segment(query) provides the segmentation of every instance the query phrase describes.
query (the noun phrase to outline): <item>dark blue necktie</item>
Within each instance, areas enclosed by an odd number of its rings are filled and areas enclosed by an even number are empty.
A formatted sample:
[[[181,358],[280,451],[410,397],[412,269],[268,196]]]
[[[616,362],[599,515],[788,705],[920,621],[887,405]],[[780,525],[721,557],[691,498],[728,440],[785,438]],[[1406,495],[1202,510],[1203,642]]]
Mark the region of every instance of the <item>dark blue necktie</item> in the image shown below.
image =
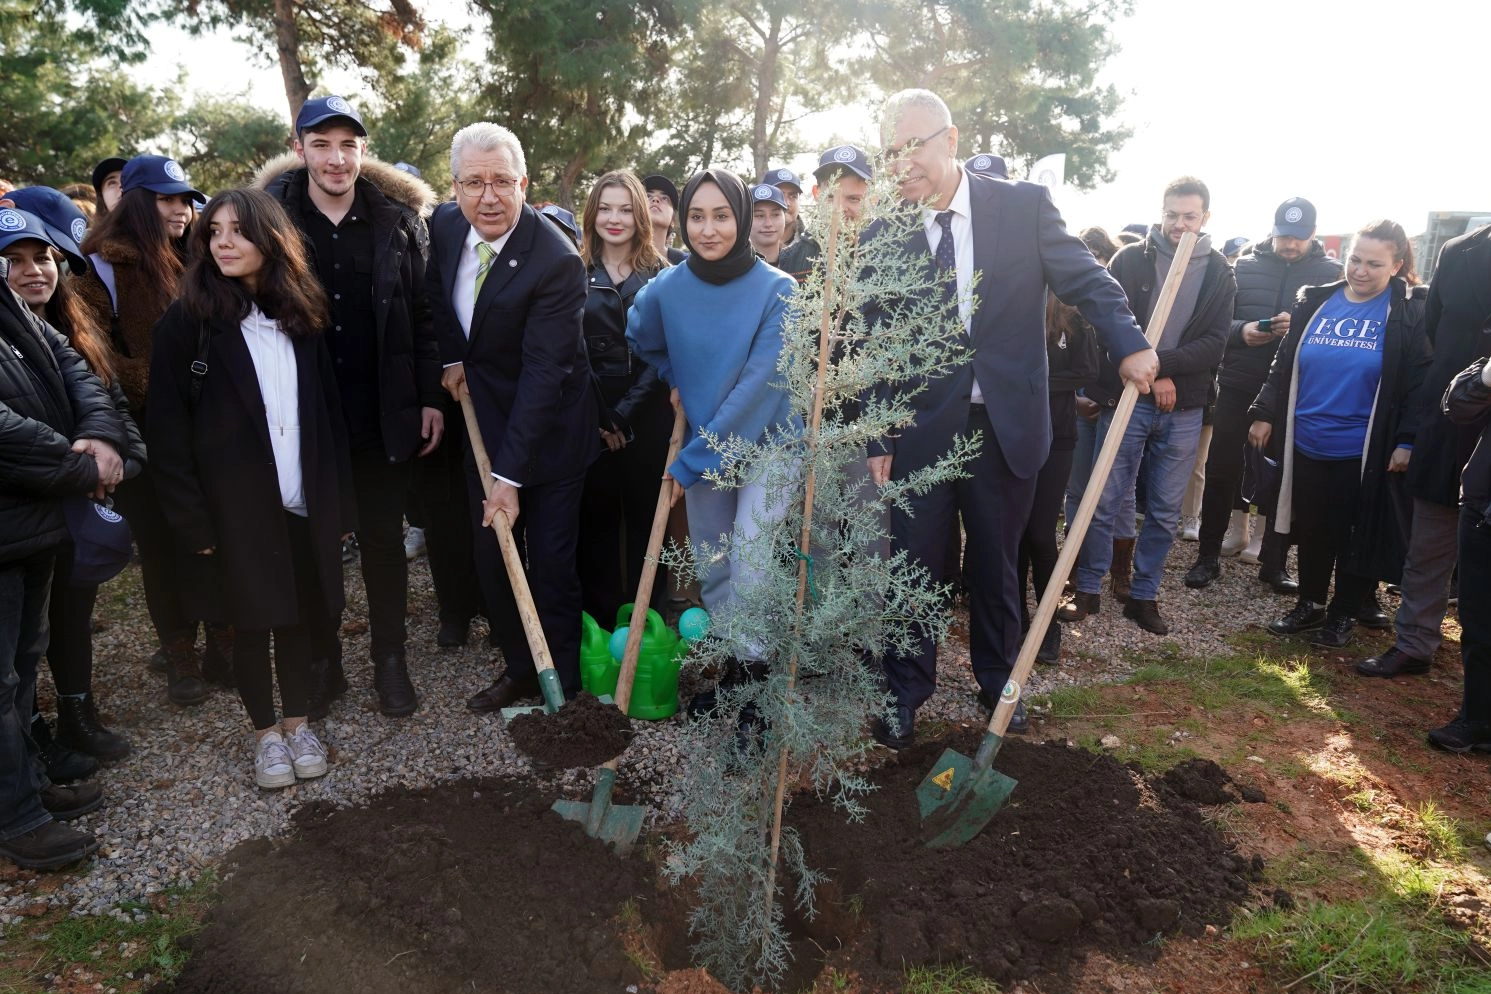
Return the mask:
[[[947,270],[953,272],[953,278],[944,284],[944,292],[949,299],[955,298],[957,290],[956,281],[956,253],[951,223],[954,215],[952,210],[939,212],[935,217],[942,229],[941,236],[934,257],[935,265],[939,271]]]

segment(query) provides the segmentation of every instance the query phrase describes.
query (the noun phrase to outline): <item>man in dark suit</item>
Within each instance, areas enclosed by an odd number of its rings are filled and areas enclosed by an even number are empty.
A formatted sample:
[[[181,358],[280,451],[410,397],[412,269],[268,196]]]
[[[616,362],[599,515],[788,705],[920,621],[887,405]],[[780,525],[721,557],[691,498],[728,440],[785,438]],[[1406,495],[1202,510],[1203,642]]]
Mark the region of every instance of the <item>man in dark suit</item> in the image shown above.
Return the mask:
[[[455,202],[441,205],[430,218],[431,248],[426,281],[445,368],[442,382],[453,395],[468,387],[490,463],[494,487],[485,501],[472,459],[468,482],[480,524],[475,537],[479,577],[507,665],[501,677],[467,703],[473,710],[492,711],[538,693],[535,669],[491,524],[494,514],[506,513],[525,552],[527,578],[553,660],[567,695],[578,693],[581,590],[575,562],[580,501],[586,469],[600,451],[599,421],[584,347],[582,317],[587,288],[583,265],[572,243],[523,201],[528,183],[522,145],[509,130],[483,121],[460,130],[453,141],[451,165]]]
[[[1045,187],[971,174],[958,164],[958,131],[944,102],[928,90],[906,90],[890,97],[880,119],[887,160],[898,175],[900,196],[922,206],[924,224],[907,247],[935,267],[956,269],[956,303],[969,337],[970,362],[933,382],[912,400],[916,421],[871,449],[868,468],[876,483],[903,477],[943,457],[957,435],[981,434],[981,443],[964,479],[940,485],[912,500],[912,514],[892,512],[892,538],[940,582],[955,564],[947,562],[946,537],[956,514],[961,513],[970,551],[963,572],[969,590],[971,660],[985,706],[992,708],[1010,675],[1022,639],[1016,554],[1034,499],[1036,475],[1048,456],[1051,440],[1044,322],[1046,289],[1080,309],[1125,377],[1147,393],[1158,364],[1133,318],[1122,290],[1078,239],[1069,234]],[[924,636],[918,653],[886,657],[887,680],[897,702],[897,728],[877,724],[876,739],[895,749],[911,742],[914,712],[935,690],[936,645]],[[1018,708],[1010,729],[1024,730],[1024,706]]]

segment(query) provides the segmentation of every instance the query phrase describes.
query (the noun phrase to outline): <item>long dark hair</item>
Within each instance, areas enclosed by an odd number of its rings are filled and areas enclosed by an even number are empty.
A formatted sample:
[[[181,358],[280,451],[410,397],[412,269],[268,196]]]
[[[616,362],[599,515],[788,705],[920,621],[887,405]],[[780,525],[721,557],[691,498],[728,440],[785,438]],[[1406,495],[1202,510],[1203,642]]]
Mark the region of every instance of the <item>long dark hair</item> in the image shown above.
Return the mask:
[[[1416,271],[1414,254],[1411,241],[1401,225],[1391,220],[1383,219],[1369,223],[1356,233],[1355,238],[1367,237],[1390,243],[1393,247],[1394,264],[1402,264],[1396,275],[1402,278],[1412,287],[1423,282]]]
[[[70,277],[58,281],[55,291],[44,307],[44,315],[49,324],[63,332],[72,346],[83,358],[105,386],[111,385],[114,377],[113,351],[106,332],[96,319],[92,310],[84,305],[72,288]],[[60,264],[62,255],[53,249],[53,256]]]
[[[180,250],[171,237],[156,206],[156,193],[146,188],[136,188],[123,194],[114,208],[97,219],[83,242],[82,249],[85,254],[99,252],[101,247],[111,241],[122,241],[133,247],[139,254],[144,283],[156,289],[158,310],[163,313],[177,295],[184,265]],[[187,238],[191,235],[192,227],[188,227]]]
[[[633,270],[654,271],[668,265],[666,258],[659,255],[653,243],[651,222],[646,193],[636,175],[627,170],[615,170],[602,175],[592,187],[582,213],[580,253],[587,269],[602,260],[602,244],[596,225],[601,195],[609,188],[619,188],[626,192],[632,203],[634,222],[634,232],[627,254],[627,263]]]
[[[297,229],[279,203],[265,192],[254,189],[233,189],[218,194],[207,204],[190,233],[191,262],[182,281],[182,303],[188,314],[197,319],[242,321],[255,303],[265,314],[278,322],[283,333],[293,337],[320,333],[327,321],[328,305],[325,293],[309,263]],[[263,264],[255,277],[255,288],[252,294],[243,282],[223,275],[212,255],[210,226],[213,218],[224,207],[232,207],[242,236],[263,255]]]

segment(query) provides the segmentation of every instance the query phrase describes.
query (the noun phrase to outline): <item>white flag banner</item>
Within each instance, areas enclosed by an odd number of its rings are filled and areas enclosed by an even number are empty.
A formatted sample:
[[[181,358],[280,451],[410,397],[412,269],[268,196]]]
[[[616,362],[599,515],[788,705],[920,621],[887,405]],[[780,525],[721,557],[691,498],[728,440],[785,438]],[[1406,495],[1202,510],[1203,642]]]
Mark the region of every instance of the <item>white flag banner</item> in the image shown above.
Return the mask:
[[[1043,157],[1031,166],[1028,176],[1030,181],[1039,184],[1044,185],[1053,190],[1060,189],[1064,184],[1064,179],[1066,156],[1063,152]]]

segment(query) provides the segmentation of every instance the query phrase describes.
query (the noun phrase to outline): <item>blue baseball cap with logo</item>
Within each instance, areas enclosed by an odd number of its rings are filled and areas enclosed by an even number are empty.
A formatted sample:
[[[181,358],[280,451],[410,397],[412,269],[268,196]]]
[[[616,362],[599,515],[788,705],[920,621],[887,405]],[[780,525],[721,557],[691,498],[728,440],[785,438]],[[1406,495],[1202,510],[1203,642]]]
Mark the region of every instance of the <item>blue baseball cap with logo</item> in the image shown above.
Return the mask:
[[[1006,161],[1002,156],[985,153],[981,153],[973,156],[963,164],[969,172],[1008,180],[1008,169]]]
[[[11,207],[0,207],[0,251],[17,242],[25,240],[36,240],[55,247],[52,237],[39,217],[29,212]]]
[[[1313,237],[1316,225],[1316,209],[1309,201],[1299,197],[1293,197],[1280,204],[1276,210],[1274,224],[1269,237],[1281,236],[1299,239],[1307,239]]]
[[[188,194],[199,202],[206,202],[206,196],[191,186],[184,168],[172,158],[158,155],[141,155],[130,159],[123,168],[121,178],[121,189],[125,194],[136,188],[147,189],[158,194],[171,195]]]
[[[798,176],[791,170],[783,167],[768,171],[762,178],[761,183],[778,187],[789,185],[795,187],[800,194],[802,190],[802,184]]]
[[[545,203],[539,209],[539,213],[546,217],[568,235],[571,241],[579,242],[579,227],[572,212],[553,203]]]
[[[75,587],[98,586],[118,575],[130,562],[132,547],[132,531],[126,520],[112,507],[112,501],[101,504],[86,496],[76,495],[63,499],[63,508],[73,547],[73,563],[69,583]]]
[[[1244,236],[1235,236],[1227,240],[1224,244],[1222,250],[1223,257],[1230,259],[1240,254],[1245,247],[1250,243],[1251,239]]]
[[[296,117],[295,130],[297,135],[333,119],[344,119],[360,136],[366,136],[367,132],[359,113],[344,97],[334,95],[307,100]]]
[[[38,186],[12,191],[2,199],[19,210],[35,216],[43,226],[47,236],[46,240],[64,254],[72,271],[78,274],[86,273],[88,266],[80,246],[88,230],[87,218],[72,200],[57,190],[49,187]]]
[[[760,183],[751,188],[750,193],[753,204],[763,204],[768,203],[776,205],[785,211],[789,208],[782,192],[778,186],[768,183]]]
[[[867,181],[873,177],[873,170],[868,155],[861,149],[855,146],[846,144],[830,148],[821,154],[818,166],[813,173],[820,184],[828,183],[840,172],[850,172]]]

